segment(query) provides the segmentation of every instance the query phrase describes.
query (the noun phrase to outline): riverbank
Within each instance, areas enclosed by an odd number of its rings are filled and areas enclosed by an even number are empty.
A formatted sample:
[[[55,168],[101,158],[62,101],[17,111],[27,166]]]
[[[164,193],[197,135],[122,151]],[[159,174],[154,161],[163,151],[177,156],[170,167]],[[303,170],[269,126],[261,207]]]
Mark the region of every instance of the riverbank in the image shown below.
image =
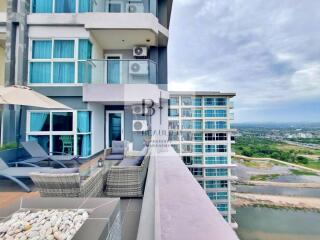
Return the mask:
[[[235,198],[236,198],[233,202],[233,206],[237,207],[256,206],[264,206],[276,208],[302,209],[307,210],[313,210],[320,211],[320,203],[319,198],[294,197],[259,194],[243,193],[234,193]]]
[[[254,186],[270,186],[279,187],[298,188],[312,188],[319,189],[320,187],[320,183],[298,183],[284,182],[280,182],[262,181],[240,181],[237,183],[242,184]]]

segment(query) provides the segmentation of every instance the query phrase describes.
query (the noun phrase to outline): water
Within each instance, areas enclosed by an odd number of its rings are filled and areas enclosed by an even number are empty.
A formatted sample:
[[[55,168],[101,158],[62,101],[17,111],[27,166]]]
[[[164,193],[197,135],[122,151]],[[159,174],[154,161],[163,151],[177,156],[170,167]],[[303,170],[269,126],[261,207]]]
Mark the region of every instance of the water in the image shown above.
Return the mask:
[[[237,232],[241,240],[320,240],[320,213],[309,211],[301,211],[281,209],[274,209],[262,207],[244,207],[240,208],[237,208],[237,213],[234,217],[239,225]]]
[[[293,188],[274,186],[261,186],[241,185],[236,185],[236,191],[242,193],[249,193],[268,194],[273,195],[294,196],[315,197],[320,198],[320,189],[316,188],[317,189],[307,188]]]

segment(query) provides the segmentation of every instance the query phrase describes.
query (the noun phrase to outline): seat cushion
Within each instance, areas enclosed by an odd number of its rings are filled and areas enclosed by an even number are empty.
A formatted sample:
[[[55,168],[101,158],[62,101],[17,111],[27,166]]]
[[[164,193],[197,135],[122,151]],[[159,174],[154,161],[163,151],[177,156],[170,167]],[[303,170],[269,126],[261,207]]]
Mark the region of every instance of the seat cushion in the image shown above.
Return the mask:
[[[107,156],[106,159],[107,160],[123,160],[124,156],[123,154],[111,154]]]
[[[120,162],[119,166],[140,166],[144,158],[144,156],[137,156],[139,157],[135,157],[125,158],[124,160]]]
[[[49,169],[49,168],[47,169],[42,169],[38,172],[43,173],[47,173],[58,174],[73,173],[79,173],[79,168],[67,168],[53,169],[55,168]]]
[[[112,154],[124,154],[124,142],[120,141],[112,141]]]

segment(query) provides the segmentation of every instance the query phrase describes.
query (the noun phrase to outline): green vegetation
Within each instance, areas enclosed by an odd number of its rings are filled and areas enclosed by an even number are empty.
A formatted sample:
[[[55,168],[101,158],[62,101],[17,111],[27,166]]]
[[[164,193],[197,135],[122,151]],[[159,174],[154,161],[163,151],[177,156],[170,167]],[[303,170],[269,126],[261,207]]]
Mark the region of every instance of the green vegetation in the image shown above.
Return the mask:
[[[288,140],[296,142],[305,143],[316,144],[320,144],[320,138],[296,138],[292,139],[288,139]]]
[[[316,160],[309,158],[305,156],[301,156],[301,154],[317,154],[319,150],[312,150],[301,147],[292,146],[278,142],[263,138],[253,137],[243,136],[245,137],[239,137],[236,139],[236,143],[234,147],[235,152],[239,155],[243,155],[248,157],[267,158],[271,158],[291,163],[299,164],[308,167],[316,169],[320,169],[320,161],[316,159]]]
[[[317,176],[317,174],[313,172],[309,171],[300,170],[294,169],[292,169],[290,170],[291,174],[296,175],[306,175],[313,176]]]
[[[0,151],[2,151],[16,148],[17,144],[16,146],[16,143],[7,143],[9,144],[4,144],[1,148],[0,146]]]
[[[250,180],[253,181],[265,181],[272,180],[280,176],[280,174],[261,174],[259,175],[254,175],[250,177]]]

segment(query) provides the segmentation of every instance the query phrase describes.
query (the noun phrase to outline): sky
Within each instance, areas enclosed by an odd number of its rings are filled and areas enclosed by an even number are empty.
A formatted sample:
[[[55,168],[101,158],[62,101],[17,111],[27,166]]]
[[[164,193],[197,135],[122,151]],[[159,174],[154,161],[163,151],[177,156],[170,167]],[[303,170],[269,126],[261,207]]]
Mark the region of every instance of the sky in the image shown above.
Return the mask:
[[[320,122],[320,0],[315,0],[174,0],[170,25],[169,51],[168,56],[169,90],[205,90],[227,92],[235,92],[235,122]]]

